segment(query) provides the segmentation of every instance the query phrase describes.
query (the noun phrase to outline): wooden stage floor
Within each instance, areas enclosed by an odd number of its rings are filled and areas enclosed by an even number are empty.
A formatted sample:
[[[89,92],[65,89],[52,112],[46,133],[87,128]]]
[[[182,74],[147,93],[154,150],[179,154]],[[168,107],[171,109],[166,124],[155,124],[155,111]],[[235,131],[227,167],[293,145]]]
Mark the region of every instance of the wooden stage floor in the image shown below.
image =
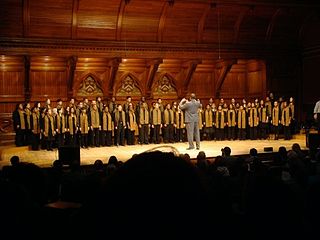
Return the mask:
[[[295,136],[289,142],[282,139],[276,140],[248,140],[242,141],[238,140],[232,141],[202,141],[200,150],[185,150],[188,146],[187,142],[171,144],[158,144],[125,146],[113,147],[104,147],[84,149],[80,150],[81,165],[86,165],[93,164],[95,160],[100,159],[105,163],[107,163],[110,156],[115,155],[119,160],[124,161],[130,159],[133,154],[138,154],[156,147],[163,151],[173,151],[170,147],[174,147],[178,153],[188,153],[192,158],[196,158],[199,151],[204,151],[207,157],[215,157],[221,154],[221,148],[228,146],[232,149],[232,155],[248,154],[251,148],[256,148],[260,154],[264,151],[264,147],[273,147],[273,151],[276,152],[280,146],[285,146],[287,150],[291,149],[292,144],[299,143],[302,149],[307,149],[306,144],[306,138],[304,134],[300,134]],[[6,165],[10,165],[10,158],[15,155],[20,156],[21,161],[34,163],[41,167],[51,167],[54,160],[58,159],[58,150],[50,151],[43,150],[37,151],[31,151],[26,147],[4,146],[0,148],[1,157],[0,160],[0,168]]]

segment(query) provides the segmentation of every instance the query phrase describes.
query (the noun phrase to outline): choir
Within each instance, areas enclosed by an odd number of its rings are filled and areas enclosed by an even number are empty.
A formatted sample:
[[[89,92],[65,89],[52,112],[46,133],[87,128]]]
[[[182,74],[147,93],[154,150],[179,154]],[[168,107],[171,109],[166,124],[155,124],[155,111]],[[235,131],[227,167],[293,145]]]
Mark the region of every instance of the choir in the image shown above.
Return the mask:
[[[90,102],[87,97],[76,105],[74,98],[70,99],[69,104],[64,104],[62,100],[58,98],[56,107],[51,107],[51,102],[48,98],[43,106],[37,101],[31,110],[30,103],[18,104],[13,114],[13,122],[16,135],[15,142],[17,146],[31,145],[32,150],[45,149],[49,151],[65,145],[72,146],[78,145],[84,148],[106,146],[112,146],[157,143],[170,143],[186,141],[186,133],[184,121],[184,113],[179,109],[177,101],[163,105],[161,97],[149,106],[144,97],[135,105],[129,95],[123,105],[118,103],[115,97],[105,104],[100,97]],[[212,98],[205,107],[198,110],[199,118],[199,125],[201,140],[212,140],[279,139],[279,134],[283,134],[285,140],[291,139],[293,133],[292,128],[295,120],[294,115],[294,101],[291,96],[288,103],[281,98],[276,102],[272,94],[264,100],[257,99],[248,103],[244,98],[241,103],[232,98],[229,105],[221,98],[217,106]]]

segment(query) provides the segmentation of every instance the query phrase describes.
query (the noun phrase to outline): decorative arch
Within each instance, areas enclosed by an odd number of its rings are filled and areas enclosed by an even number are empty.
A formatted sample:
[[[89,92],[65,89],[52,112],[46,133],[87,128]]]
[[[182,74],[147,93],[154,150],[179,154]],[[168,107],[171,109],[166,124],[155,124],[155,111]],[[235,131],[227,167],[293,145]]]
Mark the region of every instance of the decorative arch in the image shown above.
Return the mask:
[[[152,92],[153,97],[156,98],[165,96],[176,97],[178,96],[177,89],[174,79],[170,74],[166,73],[162,75],[161,75],[154,84]]]
[[[138,79],[131,73],[127,73],[127,74],[122,75],[120,83],[117,86],[115,93],[116,96],[141,96],[142,92],[139,83]]]
[[[278,8],[274,13],[270,20],[267,30],[265,38],[266,41],[270,41],[272,39],[272,35],[274,31],[275,26],[277,22],[278,18],[284,11],[282,8]]]
[[[75,94],[80,97],[97,96],[103,96],[103,91],[101,86],[101,82],[99,78],[93,74],[91,73],[89,73],[84,76],[78,85],[76,89],[77,93]]]

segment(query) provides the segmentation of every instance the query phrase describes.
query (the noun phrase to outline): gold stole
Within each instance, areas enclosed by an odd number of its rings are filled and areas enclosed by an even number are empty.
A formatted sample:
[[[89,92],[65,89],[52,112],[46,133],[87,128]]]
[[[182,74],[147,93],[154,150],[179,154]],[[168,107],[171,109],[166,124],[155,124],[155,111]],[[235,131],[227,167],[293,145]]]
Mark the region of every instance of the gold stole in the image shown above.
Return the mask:
[[[99,119],[100,121],[99,117],[99,113],[98,109],[96,110],[92,109],[91,112],[91,126],[94,128],[99,128],[100,123]]]
[[[77,126],[77,120],[76,115],[69,115],[68,118],[69,129],[70,135],[73,135],[75,130],[74,127]],[[73,123],[73,118],[74,120],[74,126]]]
[[[20,128],[21,130],[25,130],[26,129],[25,120],[25,114],[24,116],[25,112],[22,110],[18,110],[20,121]]]
[[[110,113],[109,112],[105,112],[104,110],[103,115],[103,122],[102,129],[105,131],[112,131],[112,118]]]
[[[152,112],[152,124],[155,125],[160,125],[161,123],[161,110],[159,109],[153,109]]]
[[[257,109],[255,108],[251,108],[249,111],[249,126],[252,127],[256,127],[258,126],[257,115]]]
[[[29,129],[31,129],[31,113],[30,109],[26,108],[25,111],[26,116],[27,124],[26,128]]]
[[[44,125],[45,129],[44,134],[46,137],[49,136],[49,119],[50,117],[50,121],[52,133],[53,137],[55,135],[54,130],[54,120],[53,116],[50,116],[46,115],[44,119],[45,121],[44,123],[45,127]]]
[[[84,114],[85,113],[81,113],[80,116],[80,122],[81,134],[87,134],[88,132],[88,117],[86,113]]]
[[[64,115],[59,116],[58,114],[57,117],[57,125],[58,133],[64,133],[65,131],[65,119]],[[60,132],[60,128],[62,127],[62,132]]]
[[[216,114],[216,128],[223,129],[224,127],[225,120],[224,119],[224,112],[223,110],[221,111],[217,111]],[[219,120],[219,113],[221,117]]]
[[[129,122],[128,126],[129,125],[128,127],[130,131],[135,131],[136,127],[136,117],[134,112],[133,111],[129,111]]]
[[[287,126],[287,127],[290,126],[290,119],[291,121],[290,114],[290,109],[291,108],[287,107],[283,109],[282,112],[282,116],[281,121],[282,125]]]
[[[199,109],[198,112],[198,124],[199,130],[202,130],[203,126],[203,120],[202,109]]]
[[[274,126],[278,126],[279,124],[279,107],[274,107],[272,111],[272,123]]]
[[[213,125],[213,114],[212,110],[205,110],[205,127],[212,127]]]
[[[267,122],[267,110],[264,106],[263,108],[259,108],[258,110],[259,114],[259,118],[260,122],[265,123]]]
[[[117,126],[120,120],[120,117],[118,109],[115,113],[115,119]],[[123,125],[125,125],[125,120],[126,122],[125,115],[125,110],[124,112],[122,109],[121,114]]]
[[[32,121],[33,119],[32,123],[33,123],[32,129],[34,134],[38,134],[40,133],[39,118],[39,114],[35,113],[32,113]]]
[[[245,129],[246,127],[246,111],[244,110],[239,110],[238,113],[238,128],[241,129]]]
[[[295,111],[294,108],[294,104],[289,104],[289,107],[291,111],[291,115],[290,113],[292,119],[293,118],[294,118]]]
[[[142,109],[141,107],[140,112],[140,117],[139,115],[140,119],[139,120],[140,124],[149,124],[149,111],[146,109]]]
[[[235,117],[236,113],[235,115],[235,110],[228,110],[228,126],[231,127],[235,127],[236,120],[235,120],[236,118]],[[232,112],[232,117],[231,115]]]
[[[272,115],[272,105],[270,101],[269,101],[265,103],[265,105],[267,109],[267,115],[270,116]]]
[[[182,111],[178,112],[177,110],[176,115],[175,122],[177,130],[178,129],[180,129],[184,128],[184,116]]]
[[[170,109],[171,110],[165,109],[164,112],[164,124],[173,124],[174,122],[174,112]]]

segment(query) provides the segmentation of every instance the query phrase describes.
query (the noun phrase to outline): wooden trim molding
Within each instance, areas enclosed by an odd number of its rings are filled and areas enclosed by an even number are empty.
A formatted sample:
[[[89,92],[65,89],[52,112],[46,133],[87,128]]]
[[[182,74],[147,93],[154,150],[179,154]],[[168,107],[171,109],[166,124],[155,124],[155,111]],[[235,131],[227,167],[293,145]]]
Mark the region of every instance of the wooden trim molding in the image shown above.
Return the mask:
[[[218,44],[189,44],[169,43],[147,42],[128,42],[125,48],[121,42],[109,41],[72,40],[42,39],[5,38],[0,38],[0,52],[5,55],[47,55],[63,57],[75,56],[82,57],[104,57],[113,58],[117,57],[136,58],[163,58],[164,54],[170,58],[189,59],[218,59]],[[278,55],[294,55],[299,54],[299,46],[292,44],[288,44],[284,46],[271,43],[260,43],[255,45],[253,44],[221,44],[221,55],[224,59],[229,58],[264,58],[268,56],[273,56],[275,52]]]

